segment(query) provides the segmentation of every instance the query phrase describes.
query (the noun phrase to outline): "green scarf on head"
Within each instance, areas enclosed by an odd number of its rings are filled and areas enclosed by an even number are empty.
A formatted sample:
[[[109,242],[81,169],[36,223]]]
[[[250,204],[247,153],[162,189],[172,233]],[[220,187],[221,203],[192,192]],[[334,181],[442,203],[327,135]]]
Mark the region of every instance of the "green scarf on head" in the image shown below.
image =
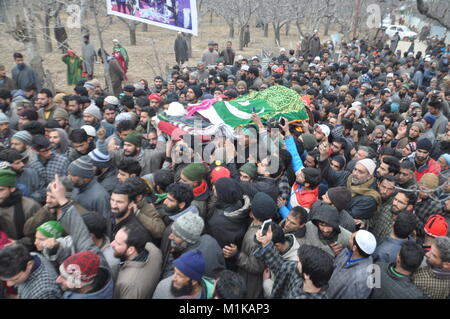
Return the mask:
[[[156,198],[157,198],[155,203],[157,204],[161,202],[167,198],[167,193],[161,194],[157,194],[157,193],[155,194]]]
[[[377,190],[370,188],[374,181],[374,177],[370,177],[369,180],[362,184],[358,185],[352,185],[352,176],[351,174],[348,178],[347,183],[347,188],[351,190],[352,194],[352,198],[353,197],[357,195],[362,195],[371,197],[376,201],[378,206],[382,205],[381,204],[381,196]]]

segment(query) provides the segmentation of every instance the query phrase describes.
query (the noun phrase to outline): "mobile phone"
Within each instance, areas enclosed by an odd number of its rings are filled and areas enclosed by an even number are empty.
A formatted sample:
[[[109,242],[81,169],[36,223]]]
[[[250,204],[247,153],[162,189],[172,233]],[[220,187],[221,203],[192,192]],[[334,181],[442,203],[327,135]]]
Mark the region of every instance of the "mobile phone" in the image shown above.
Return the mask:
[[[272,219],[268,219],[264,221],[260,229],[263,237],[264,236],[265,236],[268,230],[271,223],[272,223]]]
[[[286,122],[285,118],[281,118],[280,120],[280,124],[281,126],[285,126]]]
[[[254,105],[252,108],[252,112],[255,113],[256,113],[256,108]]]

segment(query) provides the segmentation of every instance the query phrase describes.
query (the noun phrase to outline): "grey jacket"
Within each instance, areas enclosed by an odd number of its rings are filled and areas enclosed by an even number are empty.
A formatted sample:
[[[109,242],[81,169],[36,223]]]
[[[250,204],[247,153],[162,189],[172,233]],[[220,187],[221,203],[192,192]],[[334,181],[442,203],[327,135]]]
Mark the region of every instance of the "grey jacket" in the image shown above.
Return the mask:
[[[390,269],[393,264],[383,263],[376,263],[380,268],[380,285],[375,287],[372,292],[370,299],[421,299],[425,298],[423,292],[416,286],[414,284],[409,276],[406,276],[402,278],[395,276]]]
[[[46,194],[45,179],[38,176],[37,172],[29,168],[24,168],[23,172],[17,178],[17,184],[24,184],[27,188],[29,193],[28,197],[33,199],[39,203],[43,203],[45,200]]]
[[[110,200],[110,196],[103,186],[98,183],[95,177],[88,184],[81,188],[77,190],[76,188],[74,191],[74,198],[78,203],[89,211],[97,212],[101,214],[105,217],[107,221],[111,221]],[[107,223],[109,227],[111,227],[111,223]],[[108,234],[110,233],[110,229],[108,229]]]
[[[367,284],[368,278],[371,274],[369,266],[373,264],[373,260],[371,256],[367,258],[348,264],[347,263],[351,257],[351,252],[348,250],[343,250],[340,255],[336,257],[334,264],[334,270],[329,283],[328,295],[330,299],[366,299],[370,296],[372,289]]]

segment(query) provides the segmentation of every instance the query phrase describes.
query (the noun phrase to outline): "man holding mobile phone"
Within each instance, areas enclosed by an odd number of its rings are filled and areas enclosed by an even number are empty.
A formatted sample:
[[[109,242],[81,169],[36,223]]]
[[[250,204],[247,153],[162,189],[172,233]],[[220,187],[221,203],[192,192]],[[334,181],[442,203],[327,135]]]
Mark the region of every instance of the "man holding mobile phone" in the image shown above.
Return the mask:
[[[235,244],[228,245],[223,248],[224,258],[236,258],[237,260],[238,272],[246,283],[247,288],[246,299],[257,299],[263,297],[263,284],[262,277],[265,267],[265,265],[254,256],[253,253],[259,246],[259,245],[255,238],[256,232],[260,230],[264,222],[265,221],[274,217],[277,212],[277,207],[275,202],[270,196],[262,192],[258,192],[253,198],[251,203],[252,209],[249,216],[252,218],[252,222],[245,235],[240,250],[238,248]]]

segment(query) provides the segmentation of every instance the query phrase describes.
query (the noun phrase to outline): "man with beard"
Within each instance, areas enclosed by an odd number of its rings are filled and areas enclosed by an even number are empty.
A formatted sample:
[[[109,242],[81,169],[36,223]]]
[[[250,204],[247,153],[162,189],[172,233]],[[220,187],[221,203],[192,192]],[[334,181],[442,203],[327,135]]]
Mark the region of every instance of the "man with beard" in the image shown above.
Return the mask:
[[[330,255],[334,257],[340,254],[343,248],[347,247],[351,233],[339,225],[339,214],[336,208],[318,200],[311,208],[310,213],[310,220],[306,225],[306,232],[304,244],[305,244],[317,247],[323,250]]]
[[[94,149],[93,151],[89,152],[89,156],[92,162],[98,182],[102,185],[109,194],[111,194],[114,188],[118,182],[117,177],[117,173],[114,165],[113,164],[109,155],[102,152],[98,149]]]
[[[90,106],[86,108],[83,112],[83,120],[85,125],[89,125],[95,128],[96,131],[103,129],[105,132],[105,136],[106,138],[112,135],[115,131],[115,126],[106,122],[107,121],[102,121],[102,115],[100,110],[95,104],[91,104]]]
[[[130,158],[138,161],[142,169],[141,174],[146,175],[151,173],[161,168],[166,154],[165,143],[157,142],[155,149],[142,149],[142,134],[134,131],[127,135],[124,141],[123,149],[118,149],[110,146],[109,153],[111,157],[118,166],[123,159]],[[97,136],[101,142],[104,138],[104,133]],[[155,145],[152,141],[149,143]]]
[[[390,211],[391,211],[392,202],[395,195],[396,188],[395,185],[395,178],[390,175],[386,175],[381,177],[378,181],[377,186],[378,191],[381,196],[381,205],[378,206],[378,211],[374,215],[368,222],[369,225],[383,225],[383,224],[379,219],[383,219],[391,215]],[[377,239],[381,242],[382,240],[377,236],[379,233],[375,226],[373,232]],[[358,219],[357,223],[361,226],[361,223]]]
[[[400,164],[398,159],[396,157],[390,156],[384,156],[380,162],[380,166],[377,170],[377,178],[381,179],[382,177],[387,176],[391,176],[395,178],[399,172],[400,168]]]
[[[416,186],[417,183],[414,172],[415,172],[415,164],[407,160],[400,162],[400,170],[398,174],[397,175],[397,183],[399,187],[406,189],[408,189]]]
[[[418,183],[424,174],[429,173],[434,174],[438,176],[440,173],[440,167],[439,163],[434,160],[430,157],[430,153],[432,149],[432,142],[427,139],[422,139],[417,142],[417,151],[406,159],[415,164],[416,169],[415,172],[415,176]]]
[[[167,255],[163,253],[162,279],[163,278],[173,275],[173,260],[185,252],[195,250],[199,250],[205,258],[205,275],[214,279],[218,274],[218,273],[226,268],[225,262],[221,248],[215,239],[209,235],[201,235],[204,228],[204,221],[197,213],[189,212],[177,218],[171,226],[171,232],[168,238],[170,241],[170,250]]]
[[[141,174],[141,170],[142,170],[140,165],[139,162],[132,159],[125,159],[120,162],[120,163],[117,168],[117,179],[119,183],[123,183],[128,179],[132,177],[139,177]]]
[[[139,123],[136,129],[137,132],[145,134],[149,132],[152,129],[151,120],[156,114],[156,110],[150,107],[144,107],[141,112]]]
[[[36,104],[38,108],[38,115],[39,119],[45,122],[54,118],[54,114],[57,109],[61,108],[55,104],[53,104],[53,93],[48,89],[44,88],[38,93],[37,97]]]
[[[322,178],[326,180],[329,185],[338,186],[347,186],[352,192],[352,198],[350,203],[349,212],[354,219],[371,219],[377,208],[381,203],[381,195],[375,190],[376,182],[373,173],[375,172],[376,166],[375,162],[368,158],[357,161],[352,173],[345,171],[335,171],[330,168],[330,162],[328,157],[329,151],[329,143],[323,143],[319,145],[320,155],[320,165]]]
[[[161,281],[158,285],[153,296],[153,299],[174,299],[182,297],[193,299],[212,299],[214,288],[214,280],[204,276],[206,263],[204,258],[199,250],[194,250],[185,253],[174,261],[174,274],[171,276]]]
[[[27,194],[23,196],[29,197],[33,199],[39,203],[43,202],[45,198],[45,181],[43,178],[39,178],[37,172],[29,168],[26,168],[20,153],[13,149],[7,149],[0,152],[0,160],[9,162],[11,164],[11,168],[17,175],[17,185],[22,185],[26,190],[21,189],[22,194]]]
[[[104,105],[102,109],[103,111],[103,117],[106,122],[110,124],[114,125],[115,119],[118,113],[118,109],[119,101],[116,97],[112,96],[107,96],[104,101]]]
[[[52,152],[52,147],[49,140],[42,135],[35,135],[32,140],[32,149],[36,152],[37,156],[36,159],[29,163],[29,167],[37,172],[40,178],[44,179],[46,185],[48,185],[53,179],[55,175],[62,176],[66,176],[69,163],[68,159],[65,156]]]
[[[68,98],[68,102],[67,111],[70,113],[69,118],[69,125],[73,130],[80,129],[84,124],[82,113],[81,100],[80,96],[74,95],[75,96],[71,96]]]
[[[160,76],[156,76],[154,79],[154,86],[151,88],[150,89],[152,93],[158,93],[163,89],[163,85],[164,81],[162,77]]]
[[[297,206],[292,209],[287,217],[280,224],[285,234],[294,234],[299,244],[303,246],[304,242],[306,233],[306,224],[309,220],[309,215],[307,211],[301,206]]]
[[[83,129],[75,129],[70,133],[69,138],[70,139],[72,148],[70,150],[68,154],[68,158],[70,162],[72,162],[82,156],[86,155],[92,151],[96,148],[94,142],[93,137],[88,136],[87,132]]]
[[[165,229],[165,225],[160,215],[157,211],[155,207],[152,203],[148,202],[146,197],[151,191],[149,186],[146,181],[142,178],[138,177],[133,177],[128,179],[125,184],[138,194],[133,201],[136,206],[135,214],[138,219],[141,223],[150,233],[153,239],[155,244],[159,245],[162,235]]]
[[[79,158],[71,163],[68,168],[68,176],[74,184],[77,189],[74,197],[77,202],[90,211],[100,212],[108,221],[111,220],[110,196],[103,186],[99,184],[94,174],[94,169],[90,157],[86,155]],[[110,232],[111,226],[108,222],[108,235]]]
[[[328,291],[330,299],[367,299],[370,295],[372,291],[372,287],[368,284],[371,273],[367,271],[368,267],[373,264],[372,255],[376,248],[377,244],[375,237],[369,232],[365,230],[360,230],[352,234],[348,242],[348,249],[343,250],[337,257],[334,262],[334,270],[329,283],[329,287]]]
[[[186,101],[190,104],[196,104],[198,103],[200,98],[203,96],[203,92],[200,86],[190,86],[187,90],[186,97]]]
[[[16,88],[21,89],[25,91],[27,86],[33,85],[39,89],[42,87],[42,81],[38,76],[34,69],[25,64],[23,54],[16,52],[13,56],[16,66],[12,70],[12,78],[15,82]]]
[[[147,241],[153,241],[153,240],[150,234],[145,228],[136,216],[137,208],[135,201],[138,196],[137,192],[127,183],[123,183],[116,186],[113,191],[110,199],[111,213],[113,218],[112,223],[112,238],[115,238],[116,235],[121,228],[126,226],[127,227],[132,226],[141,228],[141,230],[145,232],[147,237]]]
[[[412,280],[415,285],[423,291],[428,298],[437,299],[447,299],[450,293],[450,238],[446,237],[436,237],[434,244],[431,246],[431,250],[425,254],[426,258],[427,266],[418,270],[413,276]]]
[[[262,247],[257,248],[254,255],[266,265],[273,273],[276,278],[270,298],[273,299],[328,299],[327,293],[328,283],[333,271],[333,258],[328,254],[319,248],[308,245],[303,245],[297,250],[298,257],[298,261],[285,260],[278,252],[275,248],[272,239],[273,234],[270,226],[264,237],[259,229],[256,234],[256,238]]]
[[[7,115],[2,112],[0,114],[0,146],[3,146],[3,148],[8,148],[10,145],[10,140],[14,134],[16,132],[10,129],[10,120]]]
[[[28,131],[20,131],[16,133],[11,137],[10,148],[15,150],[18,151],[25,163],[29,162],[28,163],[36,158],[36,156],[32,150],[31,148],[32,136]]]
[[[114,299],[150,299],[158,283],[161,269],[162,258],[161,252],[154,244],[150,242],[147,232],[143,230],[141,226],[137,226],[132,224],[129,224],[120,228],[111,244],[115,257],[121,260],[118,276],[114,289]]]
[[[54,153],[62,155],[67,157],[67,155],[69,147],[69,138],[66,131],[64,129],[60,128],[55,128],[50,130],[48,134],[52,149]]]
[[[24,226],[26,221],[30,218],[40,209],[40,205],[31,198],[23,197],[19,190],[16,187],[16,172],[9,170],[0,170],[0,195],[1,229],[15,242],[20,243],[26,246],[30,249],[33,247],[34,237],[34,232],[25,236]]]
[[[418,182],[419,193],[417,203],[415,204],[414,211],[419,220],[418,222],[417,237],[419,242],[423,241],[425,235],[424,230],[424,226],[429,217],[433,214],[441,214],[443,208],[441,203],[433,198],[432,197],[439,185],[439,178],[435,175],[430,173],[426,173],[422,178],[420,182]]]

